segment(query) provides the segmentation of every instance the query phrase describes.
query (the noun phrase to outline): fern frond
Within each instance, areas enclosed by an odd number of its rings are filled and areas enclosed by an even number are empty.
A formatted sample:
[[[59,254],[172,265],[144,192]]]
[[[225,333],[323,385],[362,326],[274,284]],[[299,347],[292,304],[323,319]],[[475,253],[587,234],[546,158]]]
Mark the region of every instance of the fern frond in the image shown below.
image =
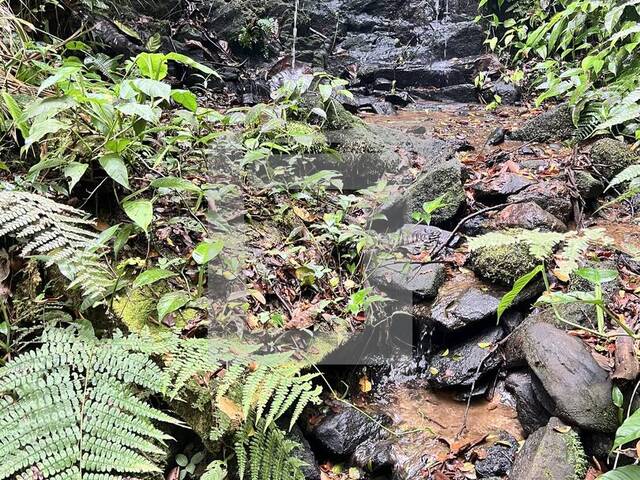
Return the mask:
[[[531,254],[539,260],[543,260],[551,256],[555,247],[564,240],[565,235],[561,233],[551,232],[541,232],[538,230],[509,230],[502,232],[492,232],[476,237],[469,239],[469,247],[472,252],[481,248],[507,246],[521,243],[525,243],[528,247]]]
[[[108,480],[131,474],[161,472],[152,457],[165,454],[165,444],[171,438],[155,426],[156,421],[181,423],[151,406],[137,396],[140,389],[150,393],[161,393],[163,372],[147,355],[131,347],[131,343],[118,339],[100,341],[74,328],[49,328],[42,335],[42,346],[17,357],[0,369],[0,478],[32,478],[34,467],[44,479],[89,478]]]
[[[92,248],[99,236],[86,228],[94,225],[93,221],[89,220],[86,213],[74,208],[35,194],[5,190],[0,192],[0,237],[7,235],[12,236],[23,243],[21,255],[25,257],[36,254],[43,258],[48,266],[56,264],[64,275],[71,279],[71,288],[79,285],[86,297],[85,306],[91,306],[103,300],[114,284],[114,277]]]
[[[637,178],[640,178],[640,165],[631,165],[615,176],[607,187],[607,190],[611,188],[620,184],[634,180]]]
[[[606,116],[606,110],[604,104],[600,101],[591,101],[584,107],[580,113],[577,124],[576,137],[580,142],[584,141],[591,137],[596,131],[598,127],[604,120]]]

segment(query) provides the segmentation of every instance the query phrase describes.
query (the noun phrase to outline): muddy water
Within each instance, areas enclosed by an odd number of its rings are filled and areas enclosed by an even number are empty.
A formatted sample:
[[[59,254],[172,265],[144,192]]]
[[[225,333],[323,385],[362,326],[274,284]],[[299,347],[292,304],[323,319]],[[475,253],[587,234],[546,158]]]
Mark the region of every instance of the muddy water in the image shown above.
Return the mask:
[[[428,390],[418,385],[402,385],[393,387],[382,401],[374,402],[373,409],[384,413],[392,419],[391,429],[396,432],[397,437],[392,448],[392,454],[396,463],[396,474],[398,478],[416,479],[429,478],[430,470],[438,468],[444,460],[483,448],[496,439],[496,435],[502,431],[508,432],[519,441],[524,438],[522,429],[518,421],[515,409],[505,403],[508,399],[497,392],[491,401],[483,400],[475,400],[471,403],[465,420],[466,403],[455,399],[451,393]]]

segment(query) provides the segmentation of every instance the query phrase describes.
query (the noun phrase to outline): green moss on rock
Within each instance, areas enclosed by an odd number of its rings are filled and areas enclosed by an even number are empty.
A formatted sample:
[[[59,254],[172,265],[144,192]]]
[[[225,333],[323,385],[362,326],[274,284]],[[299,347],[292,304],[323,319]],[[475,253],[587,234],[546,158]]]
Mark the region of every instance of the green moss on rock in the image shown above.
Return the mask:
[[[521,242],[516,244],[495,246],[487,246],[479,248],[472,253],[469,260],[469,264],[472,270],[481,277],[492,282],[502,283],[511,286],[518,278],[532,270],[539,262],[530,252],[527,243]]]
[[[525,122],[522,127],[510,133],[509,138],[513,140],[524,141],[545,142],[555,140],[567,140],[572,138],[575,132],[575,128],[573,122],[570,108],[568,104],[563,104]]]
[[[172,328],[163,324],[159,324],[157,320],[157,299],[147,293],[142,289],[130,291],[125,295],[121,295],[115,298],[113,304],[113,310],[121,321],[127,328],[131,332],[137,333],[142,331],[145,327],[150,331],[152,335],[161,333],[171,329],[181,329],[191,320],[197,317],[198,311],[194,309],[183,309],[175,318],[175,324]]]
[[[609,138],[605,138],[594,143],[591,152],[591,162],[594,169],[608,180],[611,180],[616,175],[629,166],[636,164],[640,164],[640,157],[634,152],[623,142]]]

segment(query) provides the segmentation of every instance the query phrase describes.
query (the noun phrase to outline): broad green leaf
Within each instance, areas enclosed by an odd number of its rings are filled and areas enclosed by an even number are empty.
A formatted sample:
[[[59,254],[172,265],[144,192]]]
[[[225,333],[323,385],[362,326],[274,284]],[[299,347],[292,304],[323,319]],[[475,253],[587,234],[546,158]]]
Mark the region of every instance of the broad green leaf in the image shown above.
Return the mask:
[[[125,202],[122,206],[128,217],[139,227],[146,232],[153,218],[153,205],[151,201],[145,200],[134,200]]]
[[[620,467],[612,471],[606,473],[598,477],[598,480],[636,480],[640,479],[640,466],[634,465]]]
[[[223,240],[218,240],[213,242],[209,241],[202,242],[196,246],[192,253],[192,256],[195,262],[201,265],[207,263],[218,256],[222,250],[224,246]]]
[[[29,134],[27,138],[25,138],[25,148],[29,148],[32,144],[37,142],[47,135],[61,131],[60,130],[68,128],[68,124],[62,122],[56,119],[50,118],[42,121],[37,121],[32,124],[29,130]]]
[[[190,191],[200,193],[201,189],[190,181],[182,178],[169,176],[170,177],[165,177],[154,180],[151,182],[151,186],[155,188],[160,188],[171,189],[179,191]]]
[[[544,274],[544,265],[539,265],[526,274],[516,280],[511,290],[504,295],[499,303],[497,311],[497,318],[498,322],[503,314],[513,303],[518,294],[539,274]]]
[[[638,409],[624,421],[622,425],[617,429],[613,447],[615,449],[633,441],[640,439],[640,409]]]
[[[71,162],[65,167],[63,171],[65,176],[69,178],[69,192],[71,192],[75,186],[84,174],[88,168],[88,164],[76,162]]]
[[[24,109],[23,120],[26,120],[38,117],[50,118],[61,112],[73,107],[78,104],[73,99],[67,96],[63,96],[59,97],[49,97],[37,100],[29,105]]]
[[[45,79],[41,84],[38,90],[38,94],[39,94],[46,89],[61,82],[61,81],[66,80],[81,70],[82,66],[78,64],[76,65],[70,65],[64,66],[58,69],[55,74]]]
[[[168,315],[185,306],[190,300],[188,293],[184,291],[177,291],[168,293],[162,296],[158,302],[157,308],[158,318],[161,321]]]
[[[592,268],[580,268],[575,271],[575,274],[584,279],[595,285],[604,283],[612,281],[618,278],[618,274],[617,270],[602,269]]]
[[[99,160],[100,164],[109,176],[115,181],[130,190],[128,171],[124,162],[120,156],[112,153],[102,156]]]
[[[134,115],[139,117],[149,122],[154,124],[158,122],[160,118],[160,112],[156,109],[153,108],[149,105],[132,102],[117,106],[117,110],[121,112],[126,115]]]
[[[177,103],[181,105],[190,111],[195,112],[197,108],[197,98],[195,94],[187,90],[173,90],[171,93],[171,98]]]
[[[636,178],[640,178],[640,164],[636,164],[628,167],[614,177],[610,183],[607,188],[608,189],[625,182],[630,181]]]
[[[126,35],[127,35],[137,40],[142,41],[142,40],[139,34],[134,30],[123,23],[115,19],[111,19],[110,21],[120,30]]]
[[[328,84],[322,84],[318,85],[318,90],[321,97],[324,102],[328,101],[331,97],[333,90],[333,88]]]
[[[23,112],[21,108],[14,98],[7,92],[2,91],[2,97],[6,107],[16,127],[20,132],[25,139],[29,134],[29,127],[27,123],[23,121]]]
[[[140,91],[150,97],[155,98],[169,99],[171,92],[171,87],[169,84],[153,79],[144,78],[142,79],[136,79],[132,81],[133,86]]]
[[[161,80],[166,77],[168,70],[167,61],[164,54],[158,53],[146,53],[146,52],[138,55],[135,60],[136,64],[141,72],[144,76],[154,80]]]
[[[132,283],[133,288],[139,288],[144,286],[149,285],[161,280],[175,276],[176,274],[168,270],[159,268],[155,268],[141,272]]]
[[[187,56],[176,52],[171,52],[165,55],[166,60],[172,60],[198,70],[208,75],[212,75],[218,78],[221,78],[216,71],[205,65],[199,63]]]

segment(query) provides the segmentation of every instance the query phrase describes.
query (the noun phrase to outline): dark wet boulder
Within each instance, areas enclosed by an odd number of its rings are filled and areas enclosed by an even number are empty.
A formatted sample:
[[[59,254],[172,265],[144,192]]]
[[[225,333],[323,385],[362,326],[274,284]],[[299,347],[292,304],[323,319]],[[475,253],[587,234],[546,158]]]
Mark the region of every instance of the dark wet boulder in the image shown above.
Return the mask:
[[[392,452],[393,441],[385,439],[369,439],[357,446],[351,458],[351,462],[355,465],[372,472],[376,472],[383,469],[388,469],[393,467],[394,463]]]
[[[486,456],[482,460],[478,460],[475,464],[475,468],[478,478],[486,479],[493,477],[501,477],[508,474],[511,469],[513,462],[519,447],[517,440],[512,435],[507,432],[500,432],[497,436],[496,441],[493,445],[486,449]]]
[[[509,200],[515,202],[533,202],[539,205],[543,209],[556,217],[563,222],[567,222],[570,218],[573,212],[571,191],[565,181],[557,180],[548,180],[533,184],[516,194],[509,197]]]
[[[588,467],[588,462],[581,442],[577,433],[556,418],[552,418],[547,425],[533,433],[525,442],[523,447],[517,455],[510,474],[510,478],[521,480],[575,480],[584,478]]]
[[[535,394],[533,386],[533,376],[530,372],[524,371],[517,371],[512,373],[506,378],[505,385],[506,389],[515,397],[518,419],[525,433],[529,435],[545,425],[546,425],[551,415],[544,407]]]
[[[358,446],[368,440],[380,437],[384,430],[382,426],[390,420],[383,417],[369,417],[355,408],[345,407],[337,413],[329,413],[310,433],[312,439],[323,448],[335,455],[346,456],[353,454]]]
[[[536,203],[531,202],[523,202],[510,205],[501,210],[491,223],[495,229],[521,228],[531,230],[538,229],[542,231],[550,231],[563,232],[567,231],[567,226],[555,216],[544,210]]]
[[[476,199],[485,202],[491,202],[500,203],[504,201],[508,196],[516,194],[531,185],[535,183],[532,179],[525,176],[509,172],[505,172],[496,177],[492,177],[487,180],[481,181],[473,185],[473,189]]]
[[[568,104],[563,104],[526,121],[520,128],[510,133],[509,137],[511,140],[533,142],[546,142],[556,140],[568,140],[572,138],[575,131],[570,108]]]
[[[492,85],[490,91],[490,95],[487,95],[486,101],[490,102],[494,100],[493,96],[495,95],[499,96],[503,105],[511,105],[515,104],[521,100],[522,94],[521,88],[511,83],[508,83],[502,80],[496,80]]]
[[[575,173],[575,179],[576,187],[581,197],[588,203],[594,202],[602,193],[605,188],[601,182],[595,178],[589,172],[582,170],[577,170]]]
[[[424,100],[448,102],[469,103],[474,103],[478,101],[478,94],[477,89],[474,84],[468,83],[457,85],[453,85],[432,89],[410,89],[412,95]]]
[[[607,372],[600,367],[582,341],[547,323],[535,323],[525,328],[522,344],[523,353],[529,367],[537,377],[549,398],[552,413],[567,422],[587,430],[605,432],[614,432],[617,427],[616,409],[611,400],[612,383]]]
[[[442,287],[431,307],[429,316],[432,323],[447,331],[455,331],[478,324],[495,324],[496,313],[503,291],[497,291],[472,276],[456,276]]]
[[[415,295],[421,298],[432,298],[436,296],[439,288],[444,283],[445,277],[445,267],[441,264],[426,264],[404,261],[388,260],[382,262],[370,272],[371,282],[381,289],[393,293],[403,293],[407,292]]]
[[[489,331],[472,337],[463,343],[452,347],[434,356],[430,362],[430,383],[442,388],[457,387],[469,387],[477,380],[488,372],[495,370],[500,362],[498,355],[491,355],[491,348],[505,336],[501,327],[495,327]]]
[[[616,175],[629,166],[636,164],[640,164],[640,156],[633,152],[626,143],[610,138],[605,138],[597,141],[593,144],[590,155],[592,167],[596,173],[611,181]]]
[[[480,247],[473,251],[469,257],[468,265],[478,276],[491,282],[496,282],[510,287],[521,276],[529,272],[540,263],[531,253],[528,244],[521,242],[510,245],[490,246]]]
[[[299,444],[297,448],[293,450],[293,454],[306,464],[302,468],[302,472],[304,476],[305,480],[321,480],[321,472],[318,463],[309,443],[298,426],[295,426],[289,434],[292,440]]]

